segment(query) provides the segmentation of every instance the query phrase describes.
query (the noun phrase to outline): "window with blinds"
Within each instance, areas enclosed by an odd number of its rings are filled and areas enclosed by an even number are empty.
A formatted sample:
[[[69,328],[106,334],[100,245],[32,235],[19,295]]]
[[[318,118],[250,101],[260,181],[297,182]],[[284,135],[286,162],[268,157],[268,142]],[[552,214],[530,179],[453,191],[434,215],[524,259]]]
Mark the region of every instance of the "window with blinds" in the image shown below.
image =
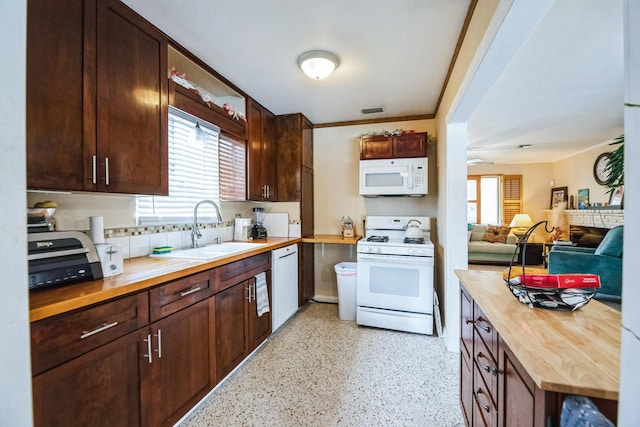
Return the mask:
[[[246,201],[246,146],[244,141],[239,141],[229,134],[222,132],[219,139],[219,166],[220,201]]]
[[[221,200],[221,176],[226,183],[224,187],[237,186],[228,171],[234,172],[242,170],[241,178],[244,183],[244,164],[239,168],[237,158],[242,157],[236,153],[240,148],[227,148],[233,144],[224,138],[220,138],[220,129],[213,125],[175,108],[170,106],[168,132],[169,196],[137,196],[137,215],[139,224],[182,222],[192,219],[194,207],[199,200],[210,199],[217,203]],[[199,207],[198,218],[204,220],[212,220],[217,217],[214,208],[206,204]],[[228,157],[230,151],[234,156]],[[232,162],[230,166],[226,162]]]
[[[523,213],[522,181],[522,175],[504,175],[502,180],[503,184],[503,203],[502,201],[503,209],[503,223],[507,225],[511,223],[513,217],[517,214]]]

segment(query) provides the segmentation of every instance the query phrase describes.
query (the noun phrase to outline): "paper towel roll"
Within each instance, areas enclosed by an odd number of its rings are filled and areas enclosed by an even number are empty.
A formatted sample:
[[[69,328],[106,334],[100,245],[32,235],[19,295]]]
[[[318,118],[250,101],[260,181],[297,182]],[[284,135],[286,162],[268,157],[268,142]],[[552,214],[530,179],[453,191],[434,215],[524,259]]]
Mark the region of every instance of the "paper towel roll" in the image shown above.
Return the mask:
[[[92,240],[94,244],[98,244],[105,243],[104,232],[104,225],[102,216],[90,216],[90,235]]]

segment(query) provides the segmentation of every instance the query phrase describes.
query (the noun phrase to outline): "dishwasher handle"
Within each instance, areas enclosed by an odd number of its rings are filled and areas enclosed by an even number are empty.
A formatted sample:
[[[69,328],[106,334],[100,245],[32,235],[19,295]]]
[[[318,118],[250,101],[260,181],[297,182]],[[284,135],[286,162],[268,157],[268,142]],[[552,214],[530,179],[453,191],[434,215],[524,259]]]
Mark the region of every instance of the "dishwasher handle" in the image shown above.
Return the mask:
[[[292,252],[279,256],[278,259],[283,259],[290,256],[297,254],[297,252],[293,251],[295,252]]]

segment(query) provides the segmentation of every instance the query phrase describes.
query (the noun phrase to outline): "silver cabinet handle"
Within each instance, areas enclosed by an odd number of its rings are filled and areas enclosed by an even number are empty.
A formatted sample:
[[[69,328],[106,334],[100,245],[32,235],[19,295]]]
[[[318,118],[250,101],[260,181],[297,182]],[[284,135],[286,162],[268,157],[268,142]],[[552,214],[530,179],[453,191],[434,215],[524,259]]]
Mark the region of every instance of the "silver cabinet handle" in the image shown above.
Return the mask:
[[[475,399],[481,408],[486,412],[490,412],[490,408],[489,404],[484,404],[480,402],[480,394],[486,394],[482,389],[478,389],[474,394]]]
[[[115,322],[109,323],[104,322],[102,325],[95,329],[90,331],[82,331],[82,336],[81,334],[80,339],[84,339],[91,336],[111,328],[116,326],[117,324],[118,326],[118,321],[113,321]]]
[[[488,374],[491,370],[491,368],[488,364],[484,364],[481,362],[481,358],[482,359],[488,360],[485,355],[480,352],[476,357],[476,361],[480,368],[487,372]]]
[[[488,333],[491,329],[489,324],[481,317],[478,317],[476,321],[476,326],[477,324],[480,328],[481,329]]]
[[[181,291],[180,294],[181,297],[184,297],[188,295],[192,294],[201,290],[200,286],[195,288],[192,288],[186,291]]]
[[[93,184],[97,184],[97,157],[98,156],[94,155],[92,157],[92,180]]]
[[[151,336],[149,333],[147,336],[147,339],[142,340],[147,343],[147,354],[143,355],[146,357],[147,357],[148,363],[151,364],[152,362],[152,349]]]
[[[161,329],[158,329],[158,333],[154,335],[157,337],[158,345],[156,350],[153,351],[156,351],[158,354],[158,359],[162,358],[161,357],[162,351],[162,342]]]
[[[248,285],[247,288],[247,299],[250,304],[251,301],[251,285]]]
[[[270,195],[270,188],[268,184],[266,186],[266,198],[269,199]]]
[[[110,184],[109,179],[109,161],[108,157],[105,157],[105,170],[106,174],[105,179],[105,184],[108,185]]]

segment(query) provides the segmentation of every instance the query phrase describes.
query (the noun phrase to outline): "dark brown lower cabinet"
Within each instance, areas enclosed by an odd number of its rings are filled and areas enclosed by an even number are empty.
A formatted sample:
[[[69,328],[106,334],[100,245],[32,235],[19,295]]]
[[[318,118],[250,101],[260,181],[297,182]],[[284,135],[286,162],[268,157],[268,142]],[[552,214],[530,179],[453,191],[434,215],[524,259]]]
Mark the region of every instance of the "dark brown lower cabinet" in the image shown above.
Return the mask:
[[[33,382],[33,404],[34,426],[103,426],[107,427],[118,426],[134,426],[141,425],[140,394],[139,388],[141,380],[139,350],[139,344],[146,336],[146,330],[138,330],[34,377]]]
[[[140,343],[140,352],[142,356],[143,376],[141,391],[143,406],[142,426],[166,426],[173,425],[215,385],[215,351],[212,340],[208,338],[214,334],[215,310],[215,297],[207,299],[151,324],[147,338],[151,340],[151,347],[147,340]],[[149,346],[152,350],[149,357]]]
[[[234,367],[242,361],[247,352],[248,347],[247,344],[245,318],[245,300],[248,294],[248,281],[244,281],[216,294],[216,352],[217,380],[219,381],[232,371]]]
[[[299,263],[299,307],[303,306],[314,296],[315,264],[315,244],[313,243],[300,243],[301,253]]]
[[[234,369],[241,361],[264,341],[271,334],[271,316],[269,312],[258,317],[256,303],[255,278],[252,277],[216,294],[216,352],[217,380],[220,381]],[[271,270],[267,270],[266,274],[269,299],[271,305]]]

